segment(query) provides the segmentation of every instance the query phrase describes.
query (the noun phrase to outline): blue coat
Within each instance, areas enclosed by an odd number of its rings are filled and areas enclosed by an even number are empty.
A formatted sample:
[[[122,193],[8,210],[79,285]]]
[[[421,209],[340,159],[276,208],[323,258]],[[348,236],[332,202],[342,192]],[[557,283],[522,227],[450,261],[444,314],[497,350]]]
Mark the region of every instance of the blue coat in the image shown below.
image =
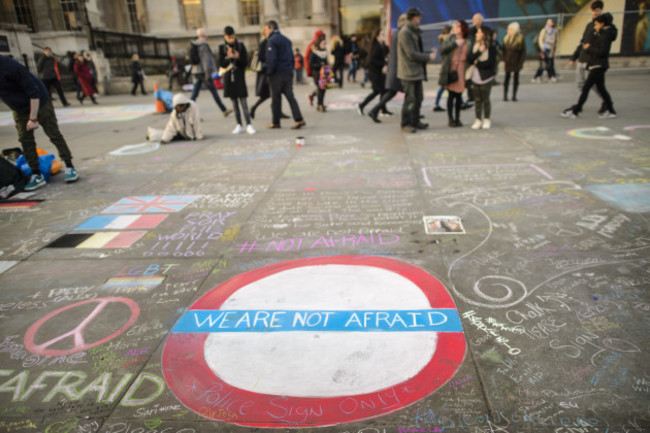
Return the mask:
[[[41,106],[49,100],[49,94],[43,83],[15,60],[6,56],[0,55],[0,99],[14,111],[20,114],[25,114],[30,112],[30,99],[40,99]]]
[[[291,41],[283,35],[278,30],[274,30],[269,36],[266,55],[266,75],[285,74],[292,74],[294,69],[294,56]]]

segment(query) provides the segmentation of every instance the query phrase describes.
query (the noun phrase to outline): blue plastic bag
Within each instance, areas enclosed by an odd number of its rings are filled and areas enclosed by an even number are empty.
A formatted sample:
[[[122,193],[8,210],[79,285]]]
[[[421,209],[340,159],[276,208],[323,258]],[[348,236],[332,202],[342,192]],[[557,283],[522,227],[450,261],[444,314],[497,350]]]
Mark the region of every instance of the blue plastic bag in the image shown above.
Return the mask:
[[[50,179],[52,163],[56,157],[53,154],[47,154],[49,155],[38,156],[39,162],[39,169],[41,173],[44,177],[47,182]],[[32,172],[23,154],[16,161],[16,167],[20,169],[26,176],[31,176]]]
[[[165,109],[169,112],[170,112],[174,109],[173,102],[173,94],[174,93],[160,89],[154,93],[154,95],[157,100],[161,100],[165,106]]]

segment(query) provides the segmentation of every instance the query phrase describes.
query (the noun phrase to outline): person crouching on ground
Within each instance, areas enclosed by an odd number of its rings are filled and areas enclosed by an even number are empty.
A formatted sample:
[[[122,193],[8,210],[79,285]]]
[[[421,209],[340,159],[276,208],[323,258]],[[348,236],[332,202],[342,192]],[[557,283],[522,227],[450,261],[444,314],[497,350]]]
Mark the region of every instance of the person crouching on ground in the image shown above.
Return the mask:
[[[490,93],[494,82],[497,58],[496,48],[493,43],[492,32],[488,27],[482,26],[477,30],[476,39],[470,50],[467,63],[471,65],[471,80],[475,102],[475,109],[476,119],[471,128],[475,130],[480,128],[485,129],[490,129],[491,125],[490,117],[491,111]]]
[[[242,110],[247,126],[245,130],[249,134],[255,134],[256,132],[252,125],[247,100],[248,95],[245,76],[248,60],[247,51],[244,44],[238,41],[236,37],[235,30],[230,26],[224,27],[224,38],[225,42],[219,46],[218,54],[220,70],[226,72],[221,74],[224,86],[224,96],[231,99],[236,118],[237,125],[232,132],[234,134],[239,134],[243,132],[242,121]]]
[[[197,104],[181,93],[174,95],[173,100],[174,110],[171,112],[169,120],[163,132],[160,144],[166,144],[172,141],[183,140],[198,140],[203,139],[203,135],[201,131],[200,118],[200,112]]]

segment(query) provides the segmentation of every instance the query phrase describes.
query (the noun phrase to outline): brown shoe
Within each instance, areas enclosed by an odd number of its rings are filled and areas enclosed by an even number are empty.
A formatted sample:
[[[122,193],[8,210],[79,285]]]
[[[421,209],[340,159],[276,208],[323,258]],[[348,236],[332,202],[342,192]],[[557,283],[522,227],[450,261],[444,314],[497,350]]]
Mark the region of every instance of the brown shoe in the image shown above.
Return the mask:
[[[272,123],[268,125],[267,124],[267,129],[279,129],[282,127],[278,124],[274,124]]]
[[[301,128],[306,125],[306,122],[303,120],[296,122],[291,128],[291,129],[296,130]]]

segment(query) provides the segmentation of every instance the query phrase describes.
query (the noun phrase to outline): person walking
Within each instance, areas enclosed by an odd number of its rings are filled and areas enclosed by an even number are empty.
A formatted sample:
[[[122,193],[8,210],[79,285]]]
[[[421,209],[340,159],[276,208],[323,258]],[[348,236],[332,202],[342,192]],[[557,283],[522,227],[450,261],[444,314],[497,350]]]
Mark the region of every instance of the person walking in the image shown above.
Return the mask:
[[[254,119],[257,108],[264,102],[271,97],[268,75],[266,73],[266,56],[268,39],[265,36],[264,28],[262,28],[261,35],[261,40],[258,46],[258,51],[257,60],[259,64],[256,67],[257,71],[256,80],[255,93],[258,98],[251,108],[250,111],[250,115],[251,119]],[[291,117],[281,112],[280,119],[287,119]]]
[[[60,83],[60,75],[57,61],[49,47],[45,47],[43,51],[43,57],[38,61],[37,70],[43,83],[48,91],[49,93],[53,85],[64,107],[66,107],[70,105],[66,98]]]
[[[98,95],[97,85],[98,81],[98,74],[96,66],[93,60],[90,52],[84,51],[82,54],[89,68],[90,74],[91,72],[93,94]]]
[[[348,69],[347,81],[350,82],[352,77],[352,82],[356,83],[356,75],[358,70],[359,64],[359,46],[356,33],[350,36],[350,43],[348,52],[350,56],[350,61]]]
[[[618,116],[614,109],[612,99],[605,85],[605,76],[606,72],[609,67],[609,57],[612,43],[617,37],[618,31],[613,24],[613,19],[612,15],[608,13],[603,13],[594,20],[594,31],[582,47],[588,55],[587,68],[589,72],[577,104],[561,112],[563,117],[575,119],[582,110],[591,89],[594,85],[597,87],[605,105],[606,110],[598,116],[602,119],[614,118]]]
[[[555,83],[557,80],[554,64],[554,59],[557,42],[558,37],[554,22],[550,17],[547,21],[546,26],[540,31],[539,36],[536,42],[538,44],[540,52],[540,66],[531,82],[536,83],[541,83],[543,72],[546,70],[550,82]]]
[[[467,73],[471,78],[475,100],[475,110],[476,118],[471,128],[475,130],[480,129],[491,129],[491,108],[490,95],[495,77],[495,65],[497,62],[497,50],[492,38],[493,32],[488,27],[482,26],[477,31],[475,41],[469,52],[467,63],[471,66]]]
[[[303,79],[304,59],[300,53],[298,48],[296,47],[294,57],[294,68],[295,72],[296,84],[303,84]]]
[[[132,95],[135,96],[139,85],[141,92],[142,96],[147,94],[144,87],[144,72],[139,62],[139,55],[134,53],[131,58],[131,81],[133,85],[131,92]]]
[[[386,106],[389,101],[392,100],[397,93],[403,91],[402,82],[397,78],[398,60],[398,34],[407,22],[407,15],[403,14],[399,16],[396,29],[392,29],[390,48],[388,55],[385,86],[386,90],[377,104],[368,112],[368,116],[376,123],[382,123],[378,118],[380,110],[387,115],[392,115]]]
[[[337,35],[332,37],[331,44],[331,49],[330,53],[333,57],[334,60],[333,65],[333,71],[335,79],[339,86],[339,88],[343,88],[344,75],[345,63],[345,49],[344,44],[341,38]]]
[[[316,97],[317,101],[317,111],[322,113],[326,111],[326,107],[324,104],[324,99],[326,91],[326,86],[320,83],[322,68],[328,65],[327,60],[326,38],[323,33],[315,42],[312,46],[309,61],[309,65],[312,72],[312,77],[316,86],[316,90],[309,96],[310,104]]]
[[[248,95],[245,77],[246,69],[248,62],[247,51],[244,44],[237,40],[234,28],[231,26],[224,27],[224,43],[220,45],[218,50],[219,66],[221,71],[226,71],[222,74],[222,80],[224,87],[224,97],[231,99],[237,123],[236,128],[231,132],[234,134],[239,134],[243,132],[242,121],[242,112],[247,125],[245,131],[249,134],[255,134],[255,130],[252,125],[247,102]]]
[[[447,109],[450,127],[461,127],[460,114],[463,105],[462,98],[462,94],[466,87],[465,74],[468,53],[469,52],[467,38],[469,31],[467,23],[461,20],[455,23],[452,30],[452,35],[444,41],[441,51],[443,57],[443,61],[440,73],[439,84],[447,89],[448,93]]]
[[[424,53],[420,27],[421,13],[417,8],[412,7],[407,10],[407,23],[398,34],[398,77],[402,82],[404,88],[405,96],[401,116],[401,123],[402,131],[412,133],[419,129],[426,129],[429,125],[420,121],[420,111],[423,98],[423,83],[426,79],[426,63],[435,59],[435,53]]]
[[[266,127],[270,129],[276,129],[281,127],[280,122],[281,114],[281,100],[283,94],[289,102],[295,123],[291,129],[299,129],[306,125],[301,113],[293,92],[293,51],[291,41],[280,33],[277,21],[271,20],[266,23],[264,30],[266,38],[268,39],[266,55],[266,72],[269,78],[272,102],[272,123]]]
[[[232,109],[227,109],[220,98],[214,83],[213,76],[218,71],[214,57],[207,41],[207,32],[203,27],[196,30],[197,38],[190,43],[190,60],[192,64],[194,80],[194,84],[190,99],[195,102],[203,85],[205,85],[211,93],[215,102],[222,112],[225,118],[232,113]]]
[[[603,13],[604,5],[602,1],[599,0],[592,2],[590,6],[592,19],[586,26],[581,40],[573,54],[570,61],[570,65],[576,67],[576,82],[578,90],[578,95],[580,95],[586,79],[587,73],[587,63],[589,56],[587,52],[582,47],[591,37],[594,32],[594,20]],[[606,109],[605,104],[603,103],[599,112],[602,114]],[[595,91],[598,93],[598,88],[594,87]]]
[[[309,64],[309,61],[311,54],[312,47],[318,38],[325,33],[321,30],[316,30],[312,39],[308,44],[305,50],[304,58],[305,62],[305,71],[308,77],[312,77],[312,71]],[[310,101],[310,105],[313,105],[313,101]]]
[[[173,90],[173,84],[175,80],[181,90],[184,83],[183,77],[182,79],[183,73],[183,65],[178,62],[176,56],[171,56],[171,62],[168,71],[168,75],[169,81],[168,90],[171,91]]]
[[[525,41],[520,30],[520,26],[518,22],[511,22],[507,28],[507,33],[503,42],[503,58],[505,66],[505,70],[504,93],[503,100],[508,101],[509,84],[512,76],[513,78],[512,101],[517,101],[517,93],[519,85],[519,75],[524,64],[526,53]]]
[[[29,182],[24,189],[30,191],[46,186],[46,181],[40,169],[34,134],[34,130],[42,126],[45,133],[58,150],[59,156],[65,164],[64,179],[67,183],[78,181],[79,175],[71,162],[73,157],[64,138],[59,129],[55,112],[48,91],[43,83],[14,59],[0,54],[0,98],[11,110],[20,142],[27,162],[32,172]]]
[[[386,58],[388,50],[384,42],[384,33],[382,29],[378,29],[373,32],[372,41],[367,62],[367,68],[369,72],[369,79],[372,85],[372,92],[357,106],[359,114],[363,115],[365,106],[377,96],[381,97],[385,91],[385,86],[387,67]]]
[[[94,96],[95,90],[92,83],[92,76],[87,62],[85,58],[81,54],[77,54],[75,62],[73,68],[75,74],[82,89],[82,95],[78,98],[80,103],[83,104],[84,97],[90,97],[93,104],[98,104]]]

